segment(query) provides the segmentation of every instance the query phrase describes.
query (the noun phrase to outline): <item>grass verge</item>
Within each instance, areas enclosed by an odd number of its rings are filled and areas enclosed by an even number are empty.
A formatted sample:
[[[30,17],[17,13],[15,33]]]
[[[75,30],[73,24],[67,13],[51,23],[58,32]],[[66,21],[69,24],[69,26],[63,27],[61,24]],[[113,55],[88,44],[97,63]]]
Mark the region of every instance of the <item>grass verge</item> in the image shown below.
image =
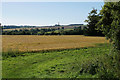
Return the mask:
[[[116,73],[117,69],[115,69],[115,63],[113,59],[113,57],[109,56],[110,46],[109,44],[98,44],[100,45],[96,45],[96,47],[90,47],[75,49],[71,49],[55,51],[41,52],[31,53],[27,53],[19,54],[23,56],[13,56],[5,58],[4,58],[3,63],[3,70],[2,74],[3,78],[118,78],[118,74]],[[5,57],[5,55],[3,56]]]

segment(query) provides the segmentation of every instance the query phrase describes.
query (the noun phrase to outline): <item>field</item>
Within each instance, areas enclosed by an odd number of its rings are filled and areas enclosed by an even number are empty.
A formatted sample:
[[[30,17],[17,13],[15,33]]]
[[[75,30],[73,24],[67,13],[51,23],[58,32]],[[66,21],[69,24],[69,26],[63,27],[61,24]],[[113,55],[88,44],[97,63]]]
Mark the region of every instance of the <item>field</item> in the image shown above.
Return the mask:
[[[35,51],[48,50],[63,49],[79,48],[84,47],[93,46],[97,43],[104,43],[109,42],[104,38],[106,37],[89,37],[77,35],[64,35],[58,36],[60,35],[56,36],[47,36],[31,35],[3,35],[2,38],[2,44],[3,52],[7,52],[12,50],[14,51],[16,50],[24,52]]]
[[[60,36],[51,36],[23,35],[10,35],[12,36],[6,35],[8,36],[3,36],[3,49],[4,51],[2,55],[2,77],[5,78],[116,78],[119,76],[119,72],[117,68],[116,69],[115,57],[114,57],[110,54],[109,53],[111,45],[107,43],[108,41],[103,37],[78,36],[72,35],[66,36],[68,35]],[[13,50],[18,50],[17,52]],[[46,51],[41,51],[41,50],[45,50]]]
[[[3,62],[2,66],[3,66],[2,70],[2,74],[3,78],[97,78],[102,76],[103,77],[114,77],[109,74],[109,68],[108,67],[105,69],[108,69],[107,71],[108,73],[104,72],[105,71],[104,69],[102,74],[101,72],[100,74],[99,70],[102,70],[104,66],[104,64],[107,65],[108,61],[112,61],[106,56],[109,52],[110,46],[107,44],[102,44],[100,45],[96,45],[96,47],[83,48],[77,49],[72,49],[57,51],[44,52],[32,53],[24,53],[23,55],[15,57],[11,57],[7,58],[2,61]],[[110,69],[111,72],[113,70],[111,69]],[[115,75],[114,72],[113,75]]]

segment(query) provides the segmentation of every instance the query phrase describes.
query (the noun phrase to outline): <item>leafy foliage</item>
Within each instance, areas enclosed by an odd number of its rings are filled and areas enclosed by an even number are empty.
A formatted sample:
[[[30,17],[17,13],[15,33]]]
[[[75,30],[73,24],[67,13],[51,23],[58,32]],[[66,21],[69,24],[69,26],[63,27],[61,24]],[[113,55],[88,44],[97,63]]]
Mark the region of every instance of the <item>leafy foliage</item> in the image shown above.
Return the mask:
[[[117,67],[117,71],[116,72],[118,77],[120,78],[120,1],[118,2],[106,2],[101,11],[100,12],[101,16],[102,16],[100,20],[96,25],[98,25],[98,29],[102,31],[103,31],[103,32],[107,38],[108,39],[110,39],[111,44],[112,42],[113,47],[111,53],[110,51],[110,55],[114,57],[113,61],[116,63],[115,66],[116,69]]]
[[[92,8],[94,9],[89,13],[88,20],[86,20],[84,21],[88,23],[87,26],[88,26],[85,31],[85,35],[92,36],[103,36],[103,35],[101,31],[96,29],[97,28],[96,23],[100,20],[101,16],[98,14],[97,13],[97,9]]]
[[[103,30],[103,32],[108,39],[110,39],[110,41],[114,43],[116,48],[116,49],[120,50],[120,2],[106,2],[101,11],[100,12],[100,13],[102,16],[100,20],[97,24],[99,26],[98,29],[100,29],[102,32]]]
[[[18,30],[6,31],[2,31],[4,32],[1,34],[5,35],[83,35],[83,31],[80,27],[70,30],[65,30],[63,26],[62,29],[59,29],[58,32],[54,32],[58,30],[56,29],[37,29],[39,28],[33,29],[28,30],[30,29],[25,29],[21,30],[23,29]]]

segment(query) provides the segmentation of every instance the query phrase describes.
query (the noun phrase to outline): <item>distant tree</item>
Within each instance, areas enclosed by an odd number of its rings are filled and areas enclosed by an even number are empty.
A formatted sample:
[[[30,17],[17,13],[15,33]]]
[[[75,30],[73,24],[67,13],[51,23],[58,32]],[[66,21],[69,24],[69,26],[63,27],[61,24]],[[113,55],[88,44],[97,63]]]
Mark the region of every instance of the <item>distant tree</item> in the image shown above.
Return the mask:
[[[60,30],[59,26],[58,29],[59,30]]]
[[[61,28],[64,29],[64,27]]]
[[[42,36],[43,35],[45,34],[45,30],[43,29],[40,31]]]
[[[85,35],[92,36],[103,36],[102,32],[99,30],[97,30],[97,26],[96,25],[100,19],[102,17],[98,14],[97,13],[97,9],[92,8],[94,9],[89,13],[88,20],[85,20],[85,22],[89,23],[87,24],[87,28],[85,30]]]
[[[38,28],[36,28],[36,31],[40,31],[40,29]]]

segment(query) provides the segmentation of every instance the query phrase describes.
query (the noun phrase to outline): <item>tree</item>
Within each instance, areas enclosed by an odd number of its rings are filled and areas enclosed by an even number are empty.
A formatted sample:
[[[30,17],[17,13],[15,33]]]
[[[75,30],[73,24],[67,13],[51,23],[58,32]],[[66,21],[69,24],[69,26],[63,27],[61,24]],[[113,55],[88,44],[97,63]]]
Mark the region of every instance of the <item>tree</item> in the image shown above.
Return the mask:
[[[92,8],[94,9],[89,13],[88,20],[85,20],[85,22],[89,23],[87,24],[87,28],[85,30],[85,35],[92,36],[103,36],[103,35],[101,31],[96,29],[97,28],[96,24],[97,24],[101,17],[98,13],[97,15],[97,9]]]
[[[113,45],[112,50],[112,52],[110,52],[113,57],[113,60],[115,60],[114,64],[115,62],[116,66],[115,64],[115,68],[117,68],[116,73],[118,73],[117,77],[118,76],[120,79],[120,1],[118,2],[106,2],[103,7],[101,11],[100,12],[101,16],[102,16],[100,20],[97,24],[99,30],[103,31],[104,35],[105,33],[106,38],[110,40],[111,44]]]
[[[100,10],[100,15],[101,13],[102,17],[98,23],[96,24],[100,27],[97,28],[102,31],[103,31],[103,32],[107,38],[107,39],[111,39],[109,40],[114,44],[114,48],[120,51],[120,2],[106,2],[101,11]]]

